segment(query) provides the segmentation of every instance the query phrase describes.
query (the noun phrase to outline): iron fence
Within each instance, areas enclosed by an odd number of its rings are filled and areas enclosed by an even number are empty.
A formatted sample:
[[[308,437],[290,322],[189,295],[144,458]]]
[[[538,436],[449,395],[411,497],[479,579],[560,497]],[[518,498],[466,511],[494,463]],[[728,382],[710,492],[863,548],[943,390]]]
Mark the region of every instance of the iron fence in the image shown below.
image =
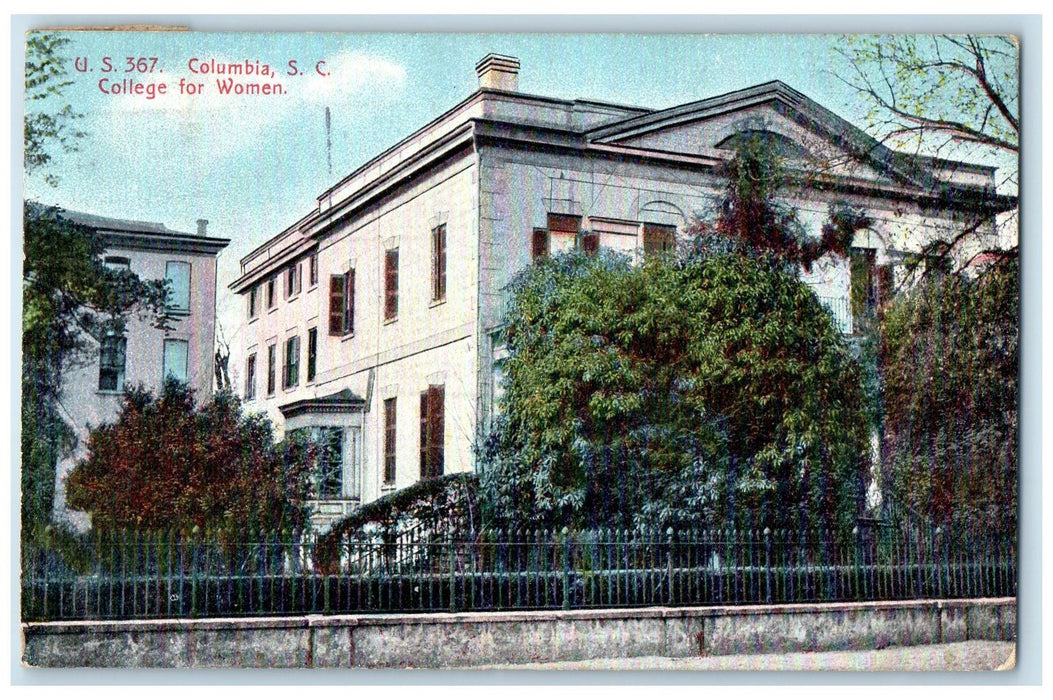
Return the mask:
[[[977,531],[878,527],[857,529],[850,533],[771,531],[484,531],[466,536],[418,529],[402,535],[339,540],[291,534],[259,533],[234,537],[215,534],[127,533],[91,540],[78,557],[33,547],[23,549],[22,616],[24,621],[443,611],[475,611],[646,606],[659,605],[762,604],[1012,596],[1017,592],[1015,539]]]

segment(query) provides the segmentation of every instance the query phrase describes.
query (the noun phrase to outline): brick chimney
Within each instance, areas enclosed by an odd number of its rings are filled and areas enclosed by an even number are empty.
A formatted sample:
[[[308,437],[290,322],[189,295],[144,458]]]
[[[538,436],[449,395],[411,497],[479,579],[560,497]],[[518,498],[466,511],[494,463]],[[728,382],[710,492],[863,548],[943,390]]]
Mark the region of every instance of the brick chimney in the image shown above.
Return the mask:
[[[209,222],[205,219],[196,219],[197,227],[197,236],[207,236],[206,232],[207,226]]]
[[[479,88],[514,92],[518,92],[518,75],[520,63],[518,58],[491,53],[483,58],[476,66],[476,71],[479,77]]]

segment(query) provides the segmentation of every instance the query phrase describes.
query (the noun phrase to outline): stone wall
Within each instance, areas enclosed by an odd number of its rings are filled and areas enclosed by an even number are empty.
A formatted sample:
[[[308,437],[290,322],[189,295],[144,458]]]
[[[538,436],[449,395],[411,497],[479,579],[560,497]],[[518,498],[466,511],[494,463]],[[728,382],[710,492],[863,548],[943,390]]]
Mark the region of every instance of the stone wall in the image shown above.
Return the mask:
[[[38,667],[118,667],[447,668],[479,665],[650,656],[682,657],[752,653],[870,649],[971,640],[1014,641],[1016,636],[1016,602],[1014,598],[941,601],[936,600],[799,605],[475,613],[184,620],[23,624],[23,664]]]

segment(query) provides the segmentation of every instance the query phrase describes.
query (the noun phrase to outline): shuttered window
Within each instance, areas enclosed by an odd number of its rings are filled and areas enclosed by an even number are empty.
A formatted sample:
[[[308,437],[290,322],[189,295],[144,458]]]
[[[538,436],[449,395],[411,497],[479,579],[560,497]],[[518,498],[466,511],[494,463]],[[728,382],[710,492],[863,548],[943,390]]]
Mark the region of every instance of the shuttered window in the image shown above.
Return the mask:
[[[535,229],[532,236],[531,253],[532,260],[536,261],[549,256],[549,231],[542,229]]]
[[[385,320],[391,320],[396,318],[398,313],[398,283],[399,251],[396,247],[395,249],[387,250],[385,256],[385,288],[384,316]]]
[[[673,251],[675,246],[675,237],[676,227],[667,225],[645,223],[643,227],[643,246],[645,256],[667,253]]]
[[[580,240],[581,242],[581,250],[587,255],[592,256],[599,252],[599,235],[594,232],[582,232]]]
[[[354,333],[354,306],[355,272],[353,269],[342,275],[331,276],[330,287],[329,334],[340,336]]]
[[[384,485],[394,484],[396,480],[396,418],[397,402],[396,397],[384,400],[385,439],[384,446]]]
[[[420,473],[422,479],[437,477],[444,473],[444,387],[440,385],[433,385],[420,395]]]
[[[257,355],[254,353],[249,355],[247,362],[246,369],[245,391],[244,394],[246,400],[251,400],[255,398],[256,390],[256,371]]]
[[[444,300],[446,293],[446,227],[443,223],[432,230],[432,301]]]
[[[285,343],[283,374],[283,388],[286,389],[297,386],[299,382],[299,368],[300,344],[298,335],[287,339]]]
[[[308,333],[307,366],[307,382],[313,382],[316,376],[317,366],[317,328],[309,328]]]
[[[267,391],[267,395],[272,395],[275,393],[276,383],[276,346],[272,344],[268,346]]]

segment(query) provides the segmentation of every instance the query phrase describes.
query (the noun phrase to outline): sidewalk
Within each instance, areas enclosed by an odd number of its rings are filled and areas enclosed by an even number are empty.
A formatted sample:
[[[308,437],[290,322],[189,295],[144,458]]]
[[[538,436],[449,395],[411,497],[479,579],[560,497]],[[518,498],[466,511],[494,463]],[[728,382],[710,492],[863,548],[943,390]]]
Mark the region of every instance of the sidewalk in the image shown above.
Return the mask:
[[[768,671],[978,671],[1011,670],[1015,644],[1008,642],[968,641],[957,643],[863,651],[848,651],[678,658],[652,657],[605,659],[531,664],[481,666],[465,670],[605,670]]]

